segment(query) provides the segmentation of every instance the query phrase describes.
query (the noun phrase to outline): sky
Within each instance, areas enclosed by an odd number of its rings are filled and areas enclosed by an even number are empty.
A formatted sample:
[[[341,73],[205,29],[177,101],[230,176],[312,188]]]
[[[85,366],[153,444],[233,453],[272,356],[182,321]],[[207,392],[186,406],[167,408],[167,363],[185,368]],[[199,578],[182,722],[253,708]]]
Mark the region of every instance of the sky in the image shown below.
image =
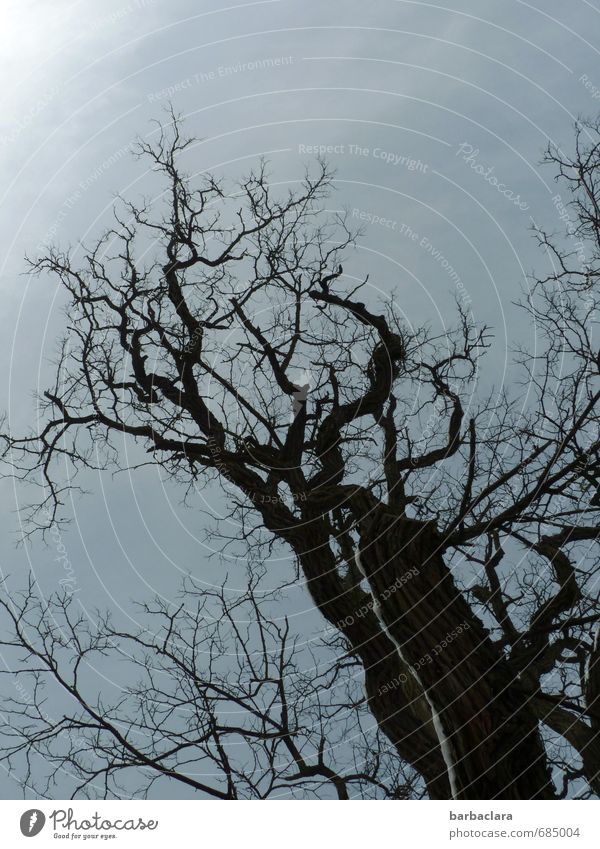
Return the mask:
[[[2,250],[0,254],[0,407],[8,412],[12,427],[24,429],[36,419],[34,393],[45,388],[64,319],[62,294],[52,279],[31,280],[25,272],[24,254],[34,256],[52,243],[76,252],[109,224],[116,194],[137,198],[160,190],[146,164],[130,157],[135,136],[151,139],[169,101],[184,118],[187,132],[198,139],[185,165],[194,173],[209,171],[233,181],[266,156],[273,181],[292,186],[319,152],[337,171],[329,209],[348,210],[352,220],[364,228],[349,272],[358,278],[368,270],[373,294],[394,295],[409,322],[446,326],[456,297],[496,333],[486,380],[500,386],[510,379],[510,351],[518,343],[533,343],[535,332],[515,305],[532,273],[545,274],[550,266],[532,238],[533,225],[561,232],[560,205],[566,198],[541,159],[548,143],[569,150],[576,118],[596,115],[600,101],[600,7],[589,1],[455,0],[446,4],[399,0],[302,0],[269,0],[234,4],[186,0],[78,0],[2,0],[0,7],[0,227]],[[17,547],[19,513],[29,494],[6,478],[0,482],[0,570],[20,587],[31,569],[47,594],[57,588],[64,566],[57,546],[64,546],[78,587],[78,602],[91,617],[94,605],[133,618],[131,601],[157,593],[170,600],[186,573],[210,582],[219,579],[219,563],[209,562],[204,535],[208,519],[200,509],[182,507],[177,489],[148,469],[130,476],[91,475],[86,483],[91,494],[66,506],[74,522],[56,538]],[[289,606],[308,635],[318,626],[304,589],[297,587]],[[0,770],[0,798],[21,794],[13,778]],[[211,492],[197,499],[210,509]]]

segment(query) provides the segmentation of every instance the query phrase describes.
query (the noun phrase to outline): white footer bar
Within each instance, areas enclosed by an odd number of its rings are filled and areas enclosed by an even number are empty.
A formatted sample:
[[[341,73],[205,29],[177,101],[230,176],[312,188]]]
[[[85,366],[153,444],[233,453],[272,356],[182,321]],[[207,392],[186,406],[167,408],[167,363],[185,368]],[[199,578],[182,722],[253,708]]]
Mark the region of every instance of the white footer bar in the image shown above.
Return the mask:
[[[0,822],[3,847],[62,845],[70,844],[159,847],[235,847],[239,849],[360,849],[376,847],[477,847],[529,847],[533,845],[558,848],[597,849],[600,843],[599,801],[528,802],[371,802],[285,801],[222,803],[207,801],[12,801],[0,801]]]

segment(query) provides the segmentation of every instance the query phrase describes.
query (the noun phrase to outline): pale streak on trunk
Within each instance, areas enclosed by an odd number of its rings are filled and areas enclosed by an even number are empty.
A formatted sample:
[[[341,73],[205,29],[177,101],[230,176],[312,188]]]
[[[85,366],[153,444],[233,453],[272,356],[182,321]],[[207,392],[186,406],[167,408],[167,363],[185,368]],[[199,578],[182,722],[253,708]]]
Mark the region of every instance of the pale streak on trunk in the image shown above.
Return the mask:
[[[454,755],[452,748],[432,699],[427,690],[419,678],[417,673],[404,656],[400,644],[388,628],[382,616],[381,606],[372,588],[367,574],[363,568],[360,558],[360,553],[357,549],[355,556],[355,561],[358,569],[365,579],[372,595],[373,603],[373,610],[382,628],[396,648],[401,663],[406,666],[409,672],[414,678],[417,684],[422,691],[431,711],[433,725],[448,774],[452,798],[455,799],[459,796],[454,765]]]
[[[539,732],[537,719],[519,683],[514,677],[502,653],[493,646],[485,629],[457,588],[441,554],[441,540],[433,524],[405,518],[383,508],[370,513],[359,525],[360,541],[360,564],[378,608],[378,617],[405,662],[416,671],[437,723],[436,728],[455,798],[492,799],[556,798],[545,751]]]
[[[371,598],[357,587],[351,588],[341,582],[337,571],[335,558],[329,546],[329,537],[325,530],[315,522],[308,551],[298,551],[310,595],[320,611],[333,628],[344,634],[365,671],[364,683],[370,709],[379,726],[403,758],[421,774],[426,782],[431,799],[448,799],[450,790],[445,762],[439,746],[427,701],[416,681],[410,679],[407,685],[387,687],[392,682],[398,682],[406,677],[407,670],[389,637],[381,626],[371,607],[365,609],[365,602]]]

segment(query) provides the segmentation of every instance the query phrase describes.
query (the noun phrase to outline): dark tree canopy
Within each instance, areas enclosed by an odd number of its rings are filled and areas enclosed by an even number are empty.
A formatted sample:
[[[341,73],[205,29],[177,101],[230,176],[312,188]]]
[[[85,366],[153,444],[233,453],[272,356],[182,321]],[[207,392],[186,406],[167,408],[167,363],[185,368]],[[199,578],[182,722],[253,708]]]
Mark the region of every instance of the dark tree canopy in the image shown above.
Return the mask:
[[[31,262],[33,272],[56,275],[69,295],[69,321],[53,386],[43,395],[43,428],[25,437],[5,434],[6,454],[16,473],[41,488],[30,527],[47,527],[61,518],[62,498],[75,481],[62,477],[65,458],[71,470],[120,466],[123,434],[145,447],[148,457],[187,487],[213,479],[221,482],[247,545],[258,556],[276,541],[291,550],[337,647],[336,675],[361,667],[368,709],[379,730],[378,745],[395,766],[342,772],[325,761],[323,741],[320,780],[331,781],[342,799],[352,783],[391,796],[419,794],[419,775],[430,798],[549,798],[600,793],[597,548],[600,528],[599,345],[594,337],[600,266],[600,134],[598,124],[578,128],[574,158],[552,150],[547,155],[571,195],[569,240],[537,233],[554,264],[552,276],[533,282],[524,303],[538,332],[538,348],[517,355],[522,380],[512,391],[472,397],[492,339],[488,329],[474,326],[466,309],[457,303],[455,327],[441,333],[405,321],[393,297],[381,304],[371,297],[370,281],[352,282],[353,234],[344,218],[322,211],[333,178],[322,162],[291,192],[272,187],[264,164],[232,190],[211,176],[188,177],[180,164],[189,145],[176,120],[138,148],[163,180],[164,192],[155,204],[121,202],[111,228],[79,263],[57,249]],[[268,732],[256,745],[287,748],[289,774],[265,771],[275,786],[304,768],[280,729],[277,745]],[[247,779],[225,770],[226,783],[252,795]],[[145,648],[164,661],[169,638]],[[197,673],[192,659],[185,673],[190,684]],[[167,738],[149,756],[158,762]],[[318,676],[307,688],[328,689]],[[574,242],[585,244],[585,262]],[[344,711],[360,710],[348,699]]]

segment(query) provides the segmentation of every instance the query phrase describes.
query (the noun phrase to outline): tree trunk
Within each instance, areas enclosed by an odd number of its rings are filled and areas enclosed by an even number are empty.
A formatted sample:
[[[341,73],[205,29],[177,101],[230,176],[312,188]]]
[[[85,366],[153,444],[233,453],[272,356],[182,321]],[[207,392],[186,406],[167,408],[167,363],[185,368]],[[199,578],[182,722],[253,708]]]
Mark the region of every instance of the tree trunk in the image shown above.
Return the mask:
[[[494,647],[485,628],[458,590],[442,556],[442,541],[433,524],[410,520],[381,508],[360,522],[361,541],[359,564],[370,586],[379,620],[424,691],[431,708],[454,799],[535,799],[556,798],[536,716],[501,652]]]
[[[294,528],[278,503],[262,509],[264,525],[274,534],[287,542],[297,554],[312,599],[333,630],[343,635],[348,643],[348,652],[359,660],[364,669],[364,686],[369,707],[379,727],[405,761],[424,777],[430,799],[450,799],[450,788],[447,770],[427,702],[420,687],[411,678],[394,645],[375,614],[372,597],[357,585],[343,581],[338,571],[336,559],[330,545],[330,528],[323,520],[323,510],[317,505],[303,503],[303,525],[300,533]]]
[[[315,523],[311,528],[310,548],[298,552],[309,591],[318,608],[335,630],[343,634],[348,642],[350,653],[360,661],[364,669],[364,685],[369,707],[378,725],[403,758],[424,777],[430,799],[446,799],[450,797],[450,787],[446,767],[431,718],[431,712],[420,687],[412,681],[407,669],[373,611],[372,598],[357,587],[349,587],[340,580],[328,538]]]

